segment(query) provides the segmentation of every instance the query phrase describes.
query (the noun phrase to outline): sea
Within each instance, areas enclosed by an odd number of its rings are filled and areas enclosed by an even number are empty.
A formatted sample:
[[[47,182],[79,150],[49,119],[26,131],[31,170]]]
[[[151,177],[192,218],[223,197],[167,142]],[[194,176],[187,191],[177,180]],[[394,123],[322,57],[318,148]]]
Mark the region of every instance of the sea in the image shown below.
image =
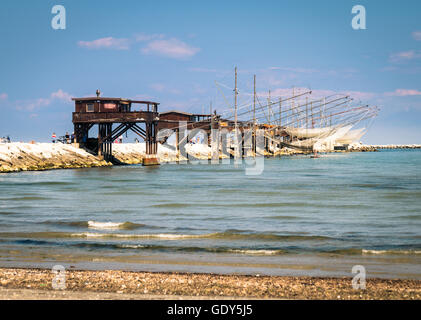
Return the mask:
[[[377,152],[334,153],[322,154],[320,158],[311,158],[307,155],[286,156],[264,159],[261,175],[246,175],[247,163],[171,163],[153,167],[134,165],[0,174],[0,267],[32,267],[51,268],[61,264],[65,269],[151,271],[296,276],[337,277],[352,277],[356,266],[363,266],[367,277],[378,278],[421,279],[421,150],[382,150]]]

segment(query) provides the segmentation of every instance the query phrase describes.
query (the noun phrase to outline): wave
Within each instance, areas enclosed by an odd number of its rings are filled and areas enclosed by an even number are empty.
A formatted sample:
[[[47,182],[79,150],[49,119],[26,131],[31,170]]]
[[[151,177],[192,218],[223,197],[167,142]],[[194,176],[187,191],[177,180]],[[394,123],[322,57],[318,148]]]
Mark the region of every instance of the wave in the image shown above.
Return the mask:
[[[6,198],[0,199],[1,200],[21,201],[25,201],[42,200],[50,200],[50,198],[38,196],[23,196],[25,197],[20,197]]]
[[[181,203],[167,203],[163,204],[158,204],[152,205],[149,207],[160,208],[183,208],[187,207],[192,206],[191,204]]]
[[[236,248],[230,247],[222,247],[218,246],[214,247],[198,246],[175,246],[151,244],[121,243],[91,242],[93,241],[83,242],[78,242],[48,241],[36,239],[23,239],[9,240],[1,239],[1,241],[23,245],[56,246],[72,247],[94,249],[127,250],[145,250],[165,252],[191,252],[220,253],[246,255],[257,255],[268,256],[290,254],[298,254],[296,248],[272,248],[268,247],[260,248],[250,248],[240,247]],[[397,249],[389,250],[380,250],[351,248],[326,251],[320,251],[321,254],[361,255],[421,255],[421,250],[401,250]],[[305,248],[303,252],[307,251]],[[313,250],[309,251],[315,253]]]
[[[324,240],[330,239],[332,238],[321,236],[313,236],[289,235],[263,234],[265,233],[255,234],[238,233],[228,232],[219,232],[221,233],[199,234],[170,234],[166,233],[158,234],[121,234],[99,233],[77,233],[70,235],[73,237],[100,238],[114,238],[137,239],[149,239],[172,240],[201,239],[209,239],[232,240],[253,240],[276,241],[301,241]]]
[[[241,240],[270,241],[311,241],[330,240],[334,238],[324,236],[300,235],[279,235],[271,233],[243,233],[227,231],[228,232],[221,232],[202,234],[175,234],[167,233],[145,234],[133,234],[111,233],[85,232],[78,233],[54,232],[10,233],[0,233],[0,237],[17,238],[95,238],[138,239],[180,240],[199,239]],[[119,225],[121,229],[127,222]]]
[[[64,226],[77,227],[96,229],[113,230],[117,229],[130,230],[141,228],[147,226],[144,224],[140,224],[129,222],[108,222],[86,221],[44,221],[40,224],[60,225]],[[151,227],[154,228],[156,227]]]
[[[287,216],[278,215],[274,216],[268,216],[265,218],[271,219],[288,220],[295,219],[299,219],[299,217],[295,216]]]
[[[255,240],[278,241],[302,241],[323,240],[331,240],[332,238],[326,236],[298,235],[280,235],[272,233],[243,233],[231,232],[223,232],[211,234],[207,237],[217,239],[240,240]]]
[[[38,182],[18,182],[2,183],[3,185],[12,186],[41,186],[45,185],[47,186],[52,185],[50,186],[59,185],[75,185],[77,184],[72,182],[56,181],[40,181]]]
[[[110,230],[111,229],[121,229],[130,230],[146,226],[143,224],[139,224],[128,222],[106,222],[92,221],[88,221],[87,224],[88,228],[101,230],[104,229]]]
[[[9,215],[20,214],[16,212],[1,211],[0,210],[0,215]]]
[[[406,255],[416,255],[421,254],[421,250],[378,250],[362,249],[362,254],[382,255],[401,255],[399,254]]]
[[[371,249],[351,248],[348,248],[344,249],[339,249],[335,250],[323,251],[323,253],[331,254],[352,255],[416,255],[421,254],[421,250],[414,250],[396,249],[392,249],[386,250],[388,249],[380,250]]]
[[[68,236],[72,237],[93,238],[109,238],[132,239],[152,239],[173,240],[190,239],[199,238],[203,238],[203,236],[199,235],[175,234],[124,234],[102,233],[92,233],[87,232],[83,233],[73,233]]]
[[[286,251],[284,250],[277,250],[257,249],[229,249],[228,252],[243,254],[250,255],[277,255],[286,253]]]
[[[404,216],[399,216],[399,218],[413,220],[419,220],[421,219],[421,215],[406,215]]]
[[[113,249],[142,250],[163,251],[166,252],[189,252],[193,253],[196,252],[219,253],[233,254],[254,255],[279,255],[287,253],[285,250],[275,249],[259,249],[239,248],[217,247],[201,247],[193,246],[195,247],[183,246],[164,246],[160,245],[140,244],[124,244],[102,243],[95,243],[90,242],[86,243],[82,243],[72,244],[74,246],[85,248],[89,247],[90,248]]]

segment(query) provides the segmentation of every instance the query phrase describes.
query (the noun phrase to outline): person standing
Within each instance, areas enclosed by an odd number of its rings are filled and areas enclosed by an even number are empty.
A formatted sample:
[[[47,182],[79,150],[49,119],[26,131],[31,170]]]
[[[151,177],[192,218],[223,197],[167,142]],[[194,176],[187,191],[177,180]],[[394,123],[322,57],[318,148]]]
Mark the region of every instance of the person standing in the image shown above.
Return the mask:
[[[52,135],[52,143],[55,143],[56,141],[56,135],[54,132]]]

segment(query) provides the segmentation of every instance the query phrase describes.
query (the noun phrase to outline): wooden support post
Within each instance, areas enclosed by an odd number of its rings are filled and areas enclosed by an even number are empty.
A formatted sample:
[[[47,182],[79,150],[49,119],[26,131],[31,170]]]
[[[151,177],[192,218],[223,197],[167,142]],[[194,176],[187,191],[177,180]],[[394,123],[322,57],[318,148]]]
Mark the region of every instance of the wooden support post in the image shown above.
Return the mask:
[[[99,157],[103,157],[103,147],[102,143],[103,133],[103,124],[98,124],[98,155]]]
[[[148,121],[145,123],[146,129],[146,154],[144,159],[143,160],[143,165],[146,166],[155,165],[159,165],[159,162],[157,156],[157,122],[153,121]]]

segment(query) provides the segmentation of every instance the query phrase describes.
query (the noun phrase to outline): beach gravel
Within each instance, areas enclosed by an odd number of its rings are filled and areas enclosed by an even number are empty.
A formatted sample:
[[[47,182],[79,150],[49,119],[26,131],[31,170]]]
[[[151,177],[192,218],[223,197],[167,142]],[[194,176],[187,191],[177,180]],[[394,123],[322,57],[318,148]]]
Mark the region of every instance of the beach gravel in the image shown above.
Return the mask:
[[[367,279],[366,289],[353,290],[351,278],[286,277],[282,276],[230,275],[183,273],[173,273],[135,272],[114,270],[94,271],[71,270],[66,272],[66,289],[67,295],[59,294],[60,290],[54,290],[52,284],[54,276],[50,269],[34,269],[0,268],[0,299],[25,299],[24,290],[19,291],[15,289],[30,289],[39,292],[49,292],[49,294],[40,294],[39,299],[61,299],[65,298],[76,299],[122,299],[145,298],[174,299],[174,297],[213,298],[300,299],[387,299],[421,300],[421,280],[394,279]]]

